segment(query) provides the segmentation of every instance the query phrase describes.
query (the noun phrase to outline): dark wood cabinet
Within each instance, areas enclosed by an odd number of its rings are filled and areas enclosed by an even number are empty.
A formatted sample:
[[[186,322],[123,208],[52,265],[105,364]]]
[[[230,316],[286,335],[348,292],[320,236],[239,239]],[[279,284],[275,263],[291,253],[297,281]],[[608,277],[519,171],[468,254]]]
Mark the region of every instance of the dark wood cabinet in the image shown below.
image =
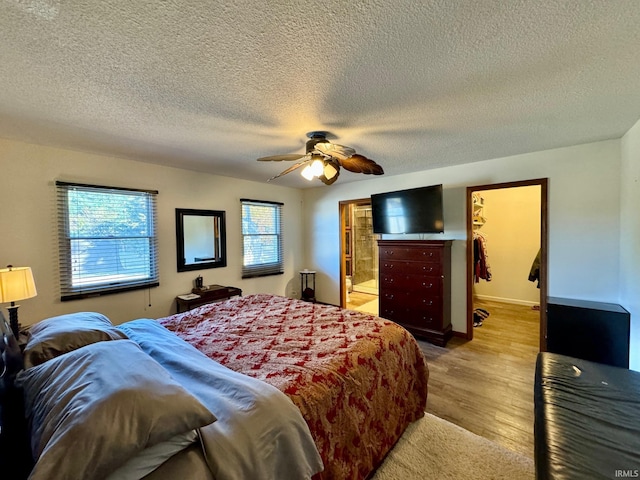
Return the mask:
[[[424,338],[437,345],[444,346],[452,336],[450,288],[451,280],[451,241],[415,240],[379,240],[379,315],[400,324],[416,336]]]
[[[630,313],[619,305],[607,303],[573,299],[549,297],[547,303],[547,351],[624,368],[629,368]]]
[[[231,298],[233,296],[242,296],[242,290],[236,287],[216,285],[210,285],[202,288],[193,288],[191,294],[182,295],[176,296],[177,313],[185,312],[199,306]]]

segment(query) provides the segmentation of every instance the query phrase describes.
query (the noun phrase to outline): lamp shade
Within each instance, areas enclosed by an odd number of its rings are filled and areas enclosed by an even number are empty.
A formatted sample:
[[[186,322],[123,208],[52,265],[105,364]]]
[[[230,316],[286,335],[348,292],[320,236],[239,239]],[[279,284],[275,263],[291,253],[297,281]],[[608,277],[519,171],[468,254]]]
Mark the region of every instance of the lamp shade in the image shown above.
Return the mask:
[[[33,277],[32,271],[30,267],[8,267],[10,268],[0,269],[0,303],[13,302],[33,297],[37,295],[35,284]]]

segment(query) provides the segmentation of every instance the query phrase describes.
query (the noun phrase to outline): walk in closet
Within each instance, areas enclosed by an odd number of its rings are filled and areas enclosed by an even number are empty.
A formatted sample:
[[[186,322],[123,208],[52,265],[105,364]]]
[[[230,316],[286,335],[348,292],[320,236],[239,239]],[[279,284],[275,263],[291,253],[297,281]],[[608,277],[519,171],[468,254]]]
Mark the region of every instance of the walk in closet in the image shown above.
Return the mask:
[[[498,302],[504,304],[520,305],[529,309],[538,309],[540,304],[540,289],[537,281],[531,280],[533,267],[541,248],[541,187],[537,185],[526,185],[473,191],[471,199],[472,259],[471,275],[473,328],[481,327],[491,320],[491,303]]]

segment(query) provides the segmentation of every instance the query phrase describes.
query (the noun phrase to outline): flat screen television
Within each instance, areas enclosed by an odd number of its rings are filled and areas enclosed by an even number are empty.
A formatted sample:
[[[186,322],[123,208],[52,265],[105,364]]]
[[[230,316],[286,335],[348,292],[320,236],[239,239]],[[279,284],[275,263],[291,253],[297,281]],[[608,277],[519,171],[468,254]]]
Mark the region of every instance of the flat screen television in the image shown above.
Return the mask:
[[[381,234],[437,233],[444,233],[444,222],[442,192],[442,184],[371,195],[371,200],[373,227],[373,232]]]

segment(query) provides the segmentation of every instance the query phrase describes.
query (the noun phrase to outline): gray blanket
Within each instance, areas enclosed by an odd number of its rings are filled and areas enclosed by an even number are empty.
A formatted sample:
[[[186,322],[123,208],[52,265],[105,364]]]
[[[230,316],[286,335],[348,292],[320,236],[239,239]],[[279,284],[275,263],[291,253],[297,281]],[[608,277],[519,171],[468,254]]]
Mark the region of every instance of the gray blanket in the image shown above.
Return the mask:
[[[299,411],[286,395],[275,388],[261,381],[233,371],[212,360],[153,320],[141,319],[128,322],[118,327],[132,340],[139,344],[144,351],[162,365],[176,381],[200,400],[217,418],[216,422],[199,430],[206,459],[213,474],[217,480],[272,479],[308,479],[323,469],[323,464],[307,425]]]

